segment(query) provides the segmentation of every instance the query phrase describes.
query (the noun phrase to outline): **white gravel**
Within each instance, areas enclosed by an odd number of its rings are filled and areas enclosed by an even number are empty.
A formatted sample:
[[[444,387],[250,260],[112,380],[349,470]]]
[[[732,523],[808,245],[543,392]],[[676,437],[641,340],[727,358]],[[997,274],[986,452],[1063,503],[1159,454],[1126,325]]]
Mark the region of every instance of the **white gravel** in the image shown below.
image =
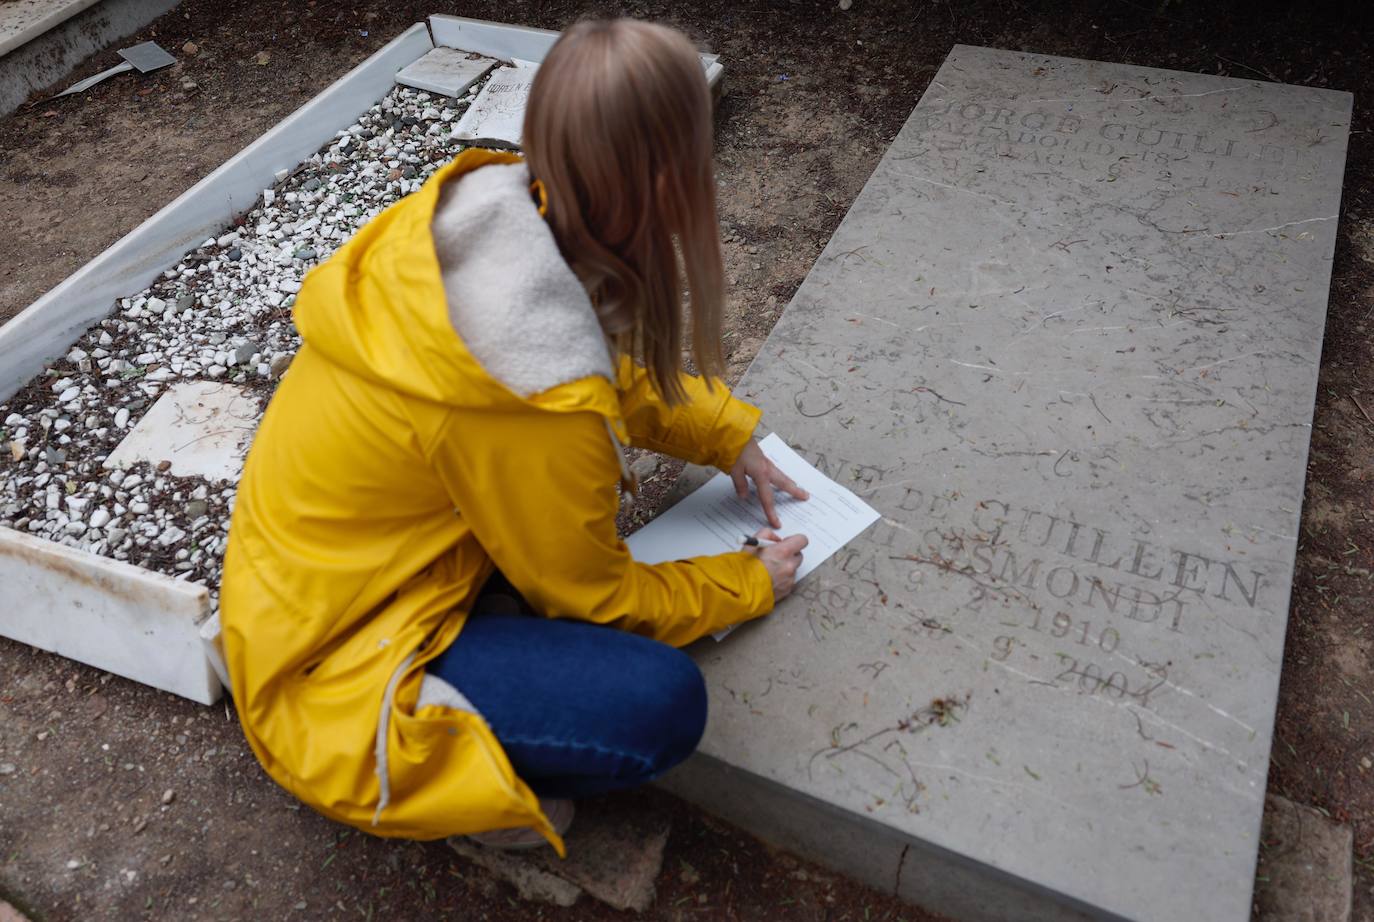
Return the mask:
[[[282,176],[253,209],[215,238],[208,239],[146,290],[120,300],[109,317],[90,329],[69,351],[0,407],[0,525],[203,584],[216,596],[236,484],[163,474],[156,464],[109,472],[101,464],[169,384],[193,380],[233,381],[266,399],[300,342],[289,313],[304,274],[388,205],[419,188],[427,177],[465,147],[451,137],[453,126],[481,87],[479,82],[462,101],[399,87],[290,175]]]

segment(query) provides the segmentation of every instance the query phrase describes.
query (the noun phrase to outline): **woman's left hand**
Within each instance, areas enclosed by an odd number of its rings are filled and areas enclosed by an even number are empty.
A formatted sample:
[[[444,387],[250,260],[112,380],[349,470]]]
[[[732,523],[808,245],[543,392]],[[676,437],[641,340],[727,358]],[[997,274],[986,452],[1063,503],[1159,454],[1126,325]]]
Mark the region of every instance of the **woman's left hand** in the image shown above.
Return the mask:
[[[739,498],[746,499],[748,495],[748,480],[753,481],[767,520],[774,529],[782,526],[775,509],[774,489],[780,489],[798,500],[809,499],[809,494],[778,469],[763,452],[757,440],[751,438],[729,472]]]

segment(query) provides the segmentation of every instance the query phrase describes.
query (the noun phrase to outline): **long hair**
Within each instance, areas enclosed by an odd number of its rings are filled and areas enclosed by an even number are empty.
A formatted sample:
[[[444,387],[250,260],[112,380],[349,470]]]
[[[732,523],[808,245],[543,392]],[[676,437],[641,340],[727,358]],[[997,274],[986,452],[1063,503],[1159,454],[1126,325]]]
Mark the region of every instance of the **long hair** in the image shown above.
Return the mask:
[[[543,182],[547,195],[547,219],[565,259],[589,292],[604,331],[622,353],[627,352],[643,364],[660,395],[671,404],[685,398],[680,381],[685,303],[690,298],[692,357],[699,371],[709,376],[721,372],[720,330],[724,285],[712,163],[711,98],[700,59],[688,40],[676,30],[650,23],[623,19],[580,22],[566,31],[543,60],[528,99],[522,140],[533,176]]]

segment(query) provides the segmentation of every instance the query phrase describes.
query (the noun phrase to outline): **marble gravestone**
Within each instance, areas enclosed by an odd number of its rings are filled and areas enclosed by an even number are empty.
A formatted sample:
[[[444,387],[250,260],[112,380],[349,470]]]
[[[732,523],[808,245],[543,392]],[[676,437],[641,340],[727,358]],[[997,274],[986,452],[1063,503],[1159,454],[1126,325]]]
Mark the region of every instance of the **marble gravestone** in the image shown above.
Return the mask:
[[[495,59],[471,52],[440,46],[433,49],[397,72],[396,82],[403,85],[459,99],[497,63]]]
[[[856,201],[736,391],[763,407],[765,424],[883,513],[881,521],[809,578],[772,616],[694,650],[711,690],[711,719],[701,750],[666,785],[784,845],[929,907],[968,919],[1246,920],[1249,914],[1352,103],[1349,93],[956,46]]]

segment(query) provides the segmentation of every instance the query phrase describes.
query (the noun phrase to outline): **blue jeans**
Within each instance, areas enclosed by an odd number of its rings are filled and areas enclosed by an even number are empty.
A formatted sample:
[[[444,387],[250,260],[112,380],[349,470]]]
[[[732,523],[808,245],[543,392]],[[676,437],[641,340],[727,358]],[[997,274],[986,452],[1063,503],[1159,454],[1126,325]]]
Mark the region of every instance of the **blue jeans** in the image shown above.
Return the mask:
[[[505,750],[517,774],[541,797],[580,798],[633,787],[658,776],[693,753],[705,728],[707,701],[704,681],[693,660],[681,651],[654,640],[600,625],[521,614],[494,613],[480,598],[455,642],[426,667],[458,689],[482,715]]]

